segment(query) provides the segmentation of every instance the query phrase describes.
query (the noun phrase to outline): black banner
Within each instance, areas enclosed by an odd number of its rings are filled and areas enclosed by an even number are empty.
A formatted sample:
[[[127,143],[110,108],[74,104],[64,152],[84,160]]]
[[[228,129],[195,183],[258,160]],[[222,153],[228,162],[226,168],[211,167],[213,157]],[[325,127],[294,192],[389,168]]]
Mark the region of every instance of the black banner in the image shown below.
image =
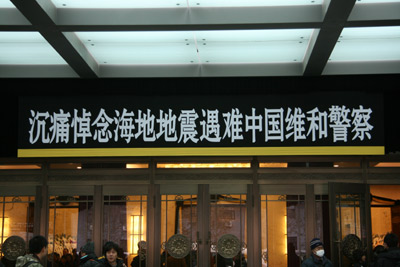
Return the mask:
[[[146,155],[162,155],[155,148],[181,149],[196,148],[213,148],[209,155],[218,155],[218,148],[249,148],[344,147],[375,147],[361,154],[383,154],[383,110],[382,97],[378,94],[373,94],[354,92],[331,93],[235,96],[222,95],[198,96],[137,96],[127,95],[103,97],[94,96],[54,98],[50,97],[20,97],[19,109],[19,157],[37,156],[79,156],[79,153],[66,154],[62,155],[62,151],[77,149],[81,152],[85,149],[133,149],[154,149]],[[254,154],[270,155],[268,151],[259,152],[255,150]],[[177,154],[180,155],[197,155],[193,152]],[[58,152],[54,155],[48,153],[51,149]],[[105,152],[99,153],[95,155],[106,156]],[[133,152],[126,155],[139,155]],[[198,155],[208,155],[202,152]],[[244,155],[238,151],[237,155]],[[115,150],[110,155],[115,155]],[[289,152],[282,154],[293,154]]]

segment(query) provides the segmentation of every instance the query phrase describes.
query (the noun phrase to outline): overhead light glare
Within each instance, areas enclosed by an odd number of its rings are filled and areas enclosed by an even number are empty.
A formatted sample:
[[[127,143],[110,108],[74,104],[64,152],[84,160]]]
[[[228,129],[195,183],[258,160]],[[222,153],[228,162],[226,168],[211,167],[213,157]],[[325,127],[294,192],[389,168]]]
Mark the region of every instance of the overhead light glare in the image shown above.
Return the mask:
[[[172,168],[251,168],[251,163],[158,163],[156,168],[165,168],[167,169]]]
[[[126,166],[127,169],[140,169],[149,168],[149,164],[147,163],[127,163]]]

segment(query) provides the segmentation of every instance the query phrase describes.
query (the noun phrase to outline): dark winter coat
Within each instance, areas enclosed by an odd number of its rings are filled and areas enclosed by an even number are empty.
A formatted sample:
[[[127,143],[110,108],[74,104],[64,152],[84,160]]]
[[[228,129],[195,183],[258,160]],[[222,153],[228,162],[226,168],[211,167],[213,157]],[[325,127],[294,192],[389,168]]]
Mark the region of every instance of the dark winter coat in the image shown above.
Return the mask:
[[[376,263],[375,261],[374,267],[400,267],[400,248],[394,247],[396,248],[389,248],[388,251],[380,253],[377,258]]]
[[[94,254],[89,254],[80,258],[80,259],[79,263],[80,267],[101,267],[101,265],[97,260],[97,256]]]
[[[139,254],[138,256],[134,257],[132,262],[131,263],[131,267],[146,267],[146,257],[144,256],[141,257]]]
[[[104,256],[103,256],[99,258],[98,257],[98,262],[100,263],[102,267],[112,267]],[[123,260],[121,258],[117,258],[116,262],[117,264],[117,266],[115,267],[126,267],[126,265],[125,265]]]
[[[304,261],[301,265],[301,267],[333,267],[332,262],[327,258],[325,256],[320,259],[315,256],[312,254],[311,256]]]

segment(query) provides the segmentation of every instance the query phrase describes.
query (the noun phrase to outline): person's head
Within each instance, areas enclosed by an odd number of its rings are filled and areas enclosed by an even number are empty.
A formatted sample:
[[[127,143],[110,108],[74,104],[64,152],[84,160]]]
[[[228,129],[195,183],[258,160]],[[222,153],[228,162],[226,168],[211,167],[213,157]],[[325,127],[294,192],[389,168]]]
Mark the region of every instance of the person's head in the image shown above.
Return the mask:
[[[313,254],[320,258],[324,256],[324,252],[325,253],[323,244],[319,238],[315,238],[310,241],[310,248]]]
[[[385,251],[385,247],[382,245],[378,245],[373,249],[373,253],[375,254],[379,254]]]
[[[91,241],[87,243],[82,247],[80,251],[82,256],[89,255],[89,254],[93,254],[94,252],[94,242]]]
[[[63,251],[63,255],[65,255],[69,254],[69,250],[66,248],[64,248]]]
[[[139,252],[145,253],[146,251],[147,245],[146,241],[142,241],[144,240],[138,242],[138,248]]]
[[[373,257],[374,261],[375,261],[380,253],[385,252],[385,247],[382,245],[377,245],[373,250]]]
[[[119,247],[116,243],[109,241],[108,243],[107,241],[103,247],[103,254],[105,257],[107,261],[111,263],[116,261],[117,259],[119,248]]]
[[[397,235],[394,233],[388,233],[384,238],[384,244],[385,248],[390,248],[397,247],[399,241]]]
[[[29,249],[30,253],[37,255],[39,258],[40,259],[41,259],[47,255],[47,250],[48,242],[46,238],[42,236],[39,235],[34,237],[29,241]]]

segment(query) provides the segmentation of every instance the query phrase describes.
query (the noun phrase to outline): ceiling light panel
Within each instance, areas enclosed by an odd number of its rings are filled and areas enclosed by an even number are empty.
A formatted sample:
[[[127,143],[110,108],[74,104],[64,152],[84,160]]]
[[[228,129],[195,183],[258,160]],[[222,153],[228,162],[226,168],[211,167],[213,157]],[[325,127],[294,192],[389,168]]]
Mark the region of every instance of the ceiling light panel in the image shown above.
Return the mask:
[[[268,63],[302,61],[313,29],[297,29],[295,30],[258,30],[224,31],[205,31],[187,32],[183,31],[173,32],[80,32],[76,33],[96,60],[101,64],[170,64],[211,63]]]
[[[15,7],[11,1],[9,0],[0,0],[0,8],[15,8]]]
[[[196,49],[193,40],[193,34],[186,32],[78,32],[77,35],[83,42],[87,48],[99,64],[186,64],[197,61]]]
[[[233,7],[266,6],[288,6],[311,5],[318,5],[322,4],[323,0],[246,0],[180,0],[148,0],[144,1],[138,0],[132,0],[128,1],[124,0],[84,0],[86,1],[78,0],[51,0],[57,8],[158,8],[197,7]]]
[[[357,0],[356,3],[357,4],[365,4],[372,3],[376,4],[387,3],[395,3],[395,2],[399,3],[400,1],[400,0]]]
[[[354,28],[345,28],[342,33],[330,57],[330,61],[381,61],[400,60],[400,27],[396,26],[397,27],[376,27]]]
[[[166,8],[187,7],[187,3],[186,0],[148,0],[144,1],[140,0],[129,0],[131,1],[123,0],[84,0],[86,1],[78,0],[51,0],[57,8]]]
[[[65,60],[55,51],[39,33],[35,32],[0,32],[0,64],[66,64]]]
[[[225,31],[204,31],[196,32],[195,35],[197,41],[201,63],[267,63],[290,62],[302,61],[308,45],[310,37],[312,33],[313,29],[297,29],[295,30],[269,30]]]
[[[322,0],[247,0],[249,1],[243,0],[188,0],[189,5],[192,7],[238,7],[261,6],[289,6],[310,5],[318,5],[322,4]]]

